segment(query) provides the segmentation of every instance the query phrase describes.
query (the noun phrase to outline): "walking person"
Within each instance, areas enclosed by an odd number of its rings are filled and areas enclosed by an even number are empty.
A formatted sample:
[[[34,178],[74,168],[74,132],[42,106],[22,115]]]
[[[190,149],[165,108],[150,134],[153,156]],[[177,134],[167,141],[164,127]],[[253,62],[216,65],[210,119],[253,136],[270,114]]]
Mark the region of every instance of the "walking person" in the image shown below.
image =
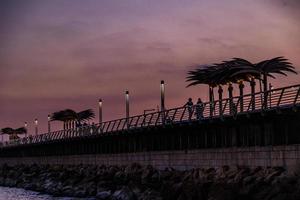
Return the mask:
[[[204,104],[201,99],[202,98],[198,98],[198,100],[196,104],[196,110],[195,114],[197,119],[199,120],[203,118],[204,116],[203,117],[204,108]]]
[[[187,102],[184,106],[187,107],[189,114],[189,119],[190,121],[193,113],[193,105],[192,98],[189,98]]]

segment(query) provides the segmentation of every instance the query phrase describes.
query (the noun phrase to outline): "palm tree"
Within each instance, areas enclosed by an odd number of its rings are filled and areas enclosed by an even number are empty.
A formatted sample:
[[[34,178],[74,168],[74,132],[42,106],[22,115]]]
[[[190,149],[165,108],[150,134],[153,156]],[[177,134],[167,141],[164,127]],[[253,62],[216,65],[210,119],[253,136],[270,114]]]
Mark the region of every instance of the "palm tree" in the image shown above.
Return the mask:
[[[53,121],[62,121],[64,124],[64,130],[72,127],[73,129],[75,124],[76,123],[81,124],[81,123],[89,120],[94,118],[95,116],[94,111],[91,109],[84,110],[80,112],[77,112],[71,109],[64,109],[66,110],[59,111],[52,114],[51,119]]]
[[[244,108],[243,101],[244,103],[243,99],[244,91],[243,93],[244,85],[244,81],[250,82],[252,98],[252,109],[254,109],[255,103],[254,95],[255,91],[255,79],[260,79],[260,71],[250,62],[244,59],[240,58],[233,58],[232,60],[223,62],[225,66],[230,66],[228,67],[229,69],[227,75],[225,79],[226,79],[231,82],[236,83],[239,85],[240,107],[240,111],[243,112],[243,106]],[[231,100],[232,98],[232,87],[233,86],[229,85],[229,96]],[[232,102],[230,102],[232,107]]]
[[[191,82],[187,87],[194,85],[203,84],[208,84],[212,88],[218,85],[219,87],[219,100],[220,100],[219,104],[220,114],[222,109],[222,91],[223,93],[222,85],[229,84],[229,89],[228,87],[229,95],[230,99],[232,99],[232,83],[237,83],[242,84],[242,80],[250,81],[251,77],[259,77],[259,71],[249,62],[243,59],[235,58],[229,61],[223,61],[222,63],[218,63],[208,66],[196,69],[188,72],[187,81]],[[212,104],[212,97],[213,91],[210,90],[210,104]],[[243,87],[240,87],[241,96],[243,95],[242,91]],[[210,114],[212,115],[212,105]],[[230,106],[234,103],[231,101]]]
[[[217,70],[218,66],[216,65],[199,65],[197,69],[189,71],[187,76],[186,79],[187,82],[191,82],[187,87],[193,86],[195,85],[204,84],[209,86],[209,93],[210,111],[210,115],[212,115],[213,111],[213,107],[212,103],[214,99],[214,94],[213,89],[218,85],[214,80],[214,74]]]
[[[1,131],[1,135],[7,134],[8,136],[9,134],[9,140],[19,139],[19,136],[18,135],[22,134],[26,134],[27,132],[27,131],[25,127],[21,127],[16,129],[14,129],[10,127],[5,127],[7,128],[2,128]]]
[[[240,58],[234,58],[230,60],[204,67],[197,67],[199,68],[188,72],[187,81],[191,82],[187,87],[194,85],[203,84],[208,84],[212,88],[219,85],[219,92],[222,92],[223,91],[221,87],[223,85],[229,83],[229,97],[232,98],[232,87],[231,83],[238,83],[240,90],[240,97],[242,98],[243,94],[243,81],[249,81],[251,86],[252,100],[252,109],[256,108],[255,107],[255,101],[254,97],[255,89],[255,79],[258,79],[261,85],[261,80],[263,80],[264,90],[265,95],[264,100],[264,106],[266,106],[267,100],[267,77],[275,78],[272,74],[279,74],[287,76],[286,72],[298,73],[293,69],[295,69],[288,60],[283,57],[276,57],[269,60],[265,60],[258,63],[254,64],[244,59]],[[210,101],[212,104],[212,99],[211,97],[212,93],[210,89]],[[242,106],[243,98],[241,101],[241,111],[243,104]],[[219,98],[223,96],[219,93]]]
[[[266,93],[268,89],[268,77],[275,78],[273,75],[274,74],[280,74],[286,76],[287,76],[286,72],[290,72],[296,74],[298,73],[293,69],[295,69],[289,61],[285,58],[281,56],[282,57],[277,57],[267,60],[265,60],[255,64],[255,66],[260,72],[262,77],[264,96],[264,105],[266,108],[267,104],[267,98],[268,94]]]

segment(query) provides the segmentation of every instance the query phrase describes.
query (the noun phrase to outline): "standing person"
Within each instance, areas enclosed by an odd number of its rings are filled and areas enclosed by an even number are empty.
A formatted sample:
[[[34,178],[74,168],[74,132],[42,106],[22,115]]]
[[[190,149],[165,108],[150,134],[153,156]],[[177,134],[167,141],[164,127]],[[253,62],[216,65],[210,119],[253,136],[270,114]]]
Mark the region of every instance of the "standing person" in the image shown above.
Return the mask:
[[[201,98],[198,98],[198,100],[196,104],[196,112],[195,114],[197,119],[199,120],[203,118],[204,107],[204,103],[202,102]]]
[[[192,98],[189,98],[186,104],[185,105],[188,109],[189,115],[189,119],[190,121],[193,113],[193,105]]]

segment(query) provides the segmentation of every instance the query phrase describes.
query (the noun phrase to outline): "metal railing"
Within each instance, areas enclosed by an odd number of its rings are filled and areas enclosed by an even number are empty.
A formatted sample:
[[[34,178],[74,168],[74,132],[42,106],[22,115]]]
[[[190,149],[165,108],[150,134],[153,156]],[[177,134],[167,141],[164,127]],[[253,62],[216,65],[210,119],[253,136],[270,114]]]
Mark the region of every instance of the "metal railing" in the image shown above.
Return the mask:
[[[119,131],[133,130],[135,129],[144,128],[174,124],[188,123],[196,121],[201,121],[206,119],[219,118],[229,116],[234,116],[254,112],[258,112],[285,107],[295,106],[300,103],[300,84],[266,91],[266,93],[262,92],[218,100],[211,103],[205,102],[202,106],[196,105],[190,107],[186,106],[171,109],[163,111],[155,112],[134,116],[127,118],[123,118],[104,122],[100,124],[89,125],[65,130],[61,130],[34,136],[30,136],[11,141],[5,142],[0,145],[2,147],[49,142],[60,140],[66,140],[97,135],[112,134]]]

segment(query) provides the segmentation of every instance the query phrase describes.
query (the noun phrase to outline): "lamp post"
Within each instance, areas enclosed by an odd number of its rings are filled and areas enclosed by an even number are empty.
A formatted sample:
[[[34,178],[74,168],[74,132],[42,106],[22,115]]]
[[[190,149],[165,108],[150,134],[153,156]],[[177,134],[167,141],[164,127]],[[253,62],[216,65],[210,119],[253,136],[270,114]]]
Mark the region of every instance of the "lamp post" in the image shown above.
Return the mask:
[[[160,88],[161,104],[162,117],[162,121],[163,125],[165,121],[165,112],[164,114],[165,108],[165,87],[164,80],[161,80]]]
[[[24,122],[24,127],[26,131],[25,133],[25,137],[27,137],[27,130],[28,132],[27,126],[28,126],[27,122]]]
[[[102,99],[99,99],[98,103],[99,115],[99,124],[101,127],[102,121]]]
[[[35,126],[35,135],[38,135],[38,119],[36,118],[34,122]]]
[[[161,80],[160,88],[161,100],[161,111],[164,111],[165,109],[165,85],[164,80]]]
[[[50,115],[48,115],[48,133],[52,132],[51,131],[51,127],[50,123],[51,119]]]
[[[126,113],[126,119],[127,127],[129,127],[129,122],[128,124],[129,120],[129,91],[126,91],[125,94],[125,99]]]

